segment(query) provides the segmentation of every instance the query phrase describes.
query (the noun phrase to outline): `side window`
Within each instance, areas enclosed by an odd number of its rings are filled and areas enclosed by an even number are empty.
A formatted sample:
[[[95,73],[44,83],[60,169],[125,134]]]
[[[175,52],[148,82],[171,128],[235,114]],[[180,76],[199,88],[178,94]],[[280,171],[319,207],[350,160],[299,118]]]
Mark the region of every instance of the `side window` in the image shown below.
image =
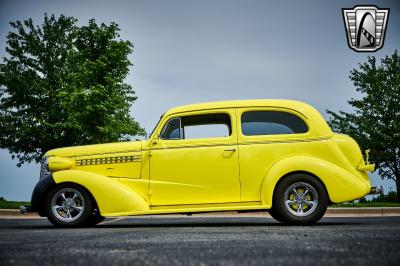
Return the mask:
[[[227,137],[231,135],[231,120],[229,115],[224,113],[217,113],[213,114],[196,115],[188,116],[182,116],[182,123],[183,135],[184,139],[193,139],[208,138],[223,137]]]
[[[293,114],[287,112],[275,111],[249,111],[242,114],[241,123],[242,133],[249,136],[256,135],[264,135],[287,134],[291,134],[306,133],[308,130],[306,123],[299,117]]]
[[[231,120],[229,114],[219,113],[214,114],[194,115],[189,116],[185,116],[174,118],[168,121],[164,127],[161,133],[161,138],[165,140],[180,139],[196,139],[205,138],[226,137],[230,136],[232,132],[231,127]]]
[[[180,117],[170,119],[164,127],[161,133],[161,138],[164,139],[181,139],[181,121]]]

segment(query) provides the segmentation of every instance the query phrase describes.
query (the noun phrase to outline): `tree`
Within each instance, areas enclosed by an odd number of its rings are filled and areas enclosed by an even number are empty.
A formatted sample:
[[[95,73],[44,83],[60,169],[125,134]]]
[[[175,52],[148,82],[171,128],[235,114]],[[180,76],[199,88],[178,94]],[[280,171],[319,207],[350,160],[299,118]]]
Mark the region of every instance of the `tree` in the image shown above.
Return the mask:
[[[131,86],[123,82],[131,65],[128,57],[133,47],[131,42],[119,39],[119,29],[116,23],[98,25],[94,19],[90,20],[88,25],[79,27],[75,18],[61,15],[57,18],[52,14],[49,18],[46,13],[41,26],[34,26],[32,19],[10,22],[13,31],[8,33],[6,50],[9,54],[0,65],[0,148],[8,149],[13,158],[18,157],[18,167],[26,162],[39,161],[46,151],[58,147],[127,140],[129,136],[144,135],[145,131],[129,114],[130,107],[136,99],[135,93]]]
[[[362,99],[352,99],[347,102],[354,108],[354,113],[349,113],[341,111],[337,113],[327,110],[331,116],[329,123],[333,129],[335,131],[347,134],[353,137],[360,145],[364,149],[371,149],[370,157],[372,162],[375,163],[381,177],[391,179],[396,182],[397,192],[397,201],[400,202],[400,59],[396,49],[393,55],[382,58],[379,66],[375,57],[369,57],[367,62],[359,65],[359,69],[353,69],[350,73],[350,77],[356,88],[357,92],[361,93]]]

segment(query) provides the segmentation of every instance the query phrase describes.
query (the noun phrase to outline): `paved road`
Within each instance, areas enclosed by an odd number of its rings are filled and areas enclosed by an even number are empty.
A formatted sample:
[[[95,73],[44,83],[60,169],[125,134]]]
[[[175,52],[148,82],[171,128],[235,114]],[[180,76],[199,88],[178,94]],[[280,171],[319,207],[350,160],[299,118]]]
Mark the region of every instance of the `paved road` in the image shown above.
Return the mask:
[[[259,217],[184,217],[180,218],[165,218],[161,217],[141,218],[128,218],[120,220],[109,220],[95,228],[81,229],[54,229],[45,219],[0,219],[0,265],[142,265],[294,265],[380,265],[400,265],[400,217],[352,218],[323,218],[316,226],[284,226],[269,218]]]

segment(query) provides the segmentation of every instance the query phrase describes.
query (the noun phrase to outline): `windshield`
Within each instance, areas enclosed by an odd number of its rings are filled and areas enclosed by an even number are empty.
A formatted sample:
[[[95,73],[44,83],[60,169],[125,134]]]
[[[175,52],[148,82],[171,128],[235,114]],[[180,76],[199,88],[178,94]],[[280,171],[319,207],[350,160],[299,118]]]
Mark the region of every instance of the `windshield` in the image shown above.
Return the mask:
[[[165,113],[161,115],[158,121],[155,126],[151,132],[148,136],[147,139],[150,139],[158,125],[163,117]]]

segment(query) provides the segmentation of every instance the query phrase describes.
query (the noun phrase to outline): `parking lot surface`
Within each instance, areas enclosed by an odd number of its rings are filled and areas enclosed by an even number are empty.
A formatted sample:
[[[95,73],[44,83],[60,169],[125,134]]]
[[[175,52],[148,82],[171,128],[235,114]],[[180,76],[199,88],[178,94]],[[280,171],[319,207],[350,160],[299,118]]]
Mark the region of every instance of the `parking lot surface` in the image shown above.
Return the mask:
[[[302,265],[400,265],[400,217],[323,218],[319,223],[313,226],[285,226],[270,218],[262,217],[170,217],[142,217],[110,219],[93,228],[67,229],[54,228],[46,219],[0,219],[0,265]]]

